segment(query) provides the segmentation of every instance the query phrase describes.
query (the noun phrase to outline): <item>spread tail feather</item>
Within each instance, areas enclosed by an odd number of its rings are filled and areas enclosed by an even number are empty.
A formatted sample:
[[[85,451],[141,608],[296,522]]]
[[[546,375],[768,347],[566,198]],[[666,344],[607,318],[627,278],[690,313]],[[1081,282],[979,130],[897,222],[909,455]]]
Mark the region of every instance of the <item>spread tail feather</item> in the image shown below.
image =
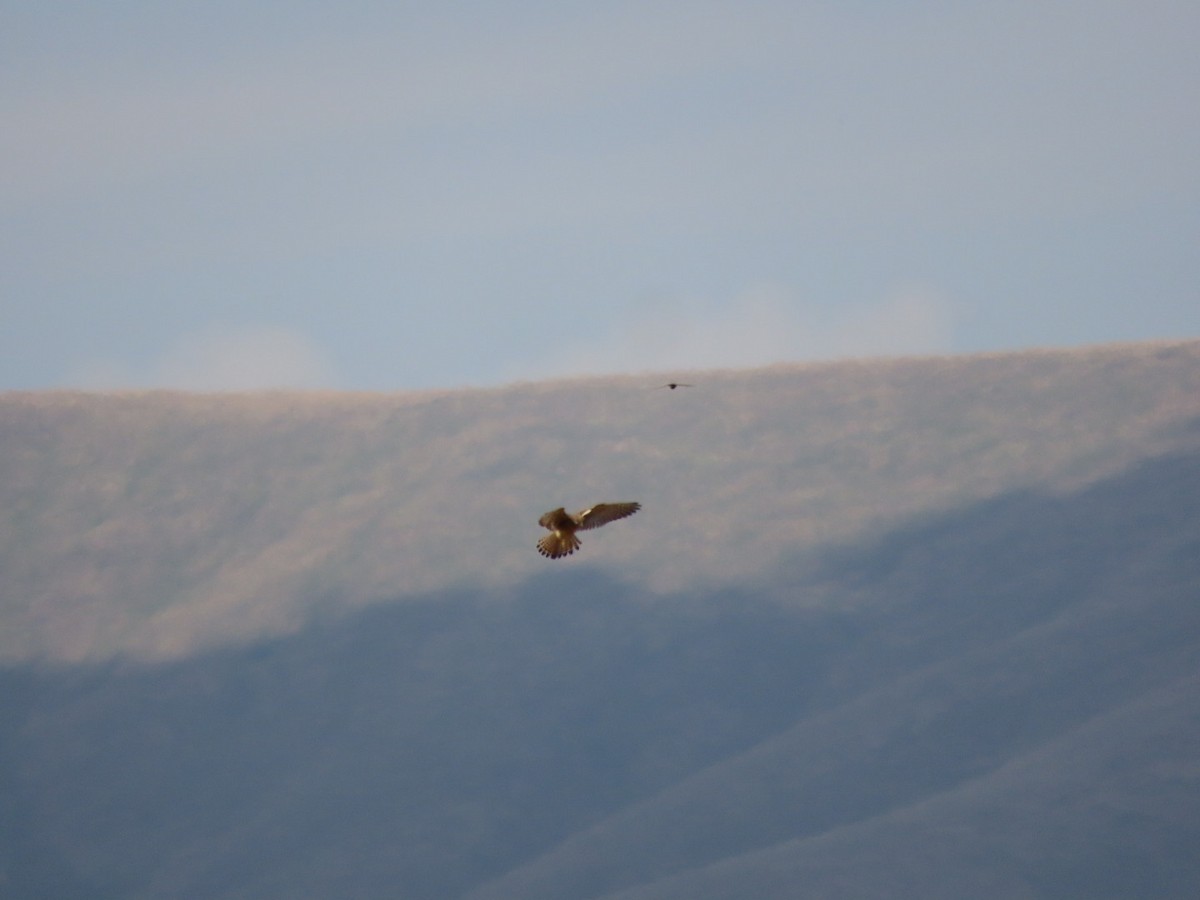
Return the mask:
[[[571,533],[554,532],[541,538],[537,542],[537,550],[544,556],[555,559],[570,555],[581,546],[580,540]]]

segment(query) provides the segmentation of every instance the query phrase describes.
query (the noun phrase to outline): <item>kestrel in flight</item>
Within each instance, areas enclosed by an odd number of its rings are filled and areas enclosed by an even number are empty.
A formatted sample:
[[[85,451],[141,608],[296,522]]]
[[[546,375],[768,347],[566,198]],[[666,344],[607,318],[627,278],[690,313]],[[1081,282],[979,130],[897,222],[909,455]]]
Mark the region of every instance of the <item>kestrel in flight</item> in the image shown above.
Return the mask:
[[[641,508],[640,503],[634,502],[600,503],[574,514],[568,514],[563,507],[545,513],[539,520],[539,525],[550,530],[551,534],[544,536],[537,541],[537,550],[544,556],[555,559],[570,555],[582,545],[575,535],[576,531],[596,528],[608,523],[631,515]]]
[[[670,382],[658,386],[658,388],[667,388],[674,390],[680,387],[690,387],[694,385],[688,383],[674,382]]]

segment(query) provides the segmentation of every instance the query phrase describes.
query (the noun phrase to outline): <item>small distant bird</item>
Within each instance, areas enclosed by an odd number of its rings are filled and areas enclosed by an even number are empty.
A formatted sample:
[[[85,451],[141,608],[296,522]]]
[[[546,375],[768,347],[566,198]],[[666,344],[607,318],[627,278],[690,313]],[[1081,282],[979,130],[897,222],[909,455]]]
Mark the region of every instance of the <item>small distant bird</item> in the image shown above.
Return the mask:
[[[668,383],[658,386],[660,388],[668,388],[672,390],[681,387],[690,387],[694,385],[687,383],[672,382],[668,382]]]
[[[570,555],[582,545],[575,535],[576,531],[597,528],[608,523],[631,515],[641,509],[640,502],[619,502],[615,503],[602,503],[574,514],[568,514],[563,507],[547,512],[540,517],[538,524],[552,532],[537,541],[537,550],[544,556],[555,559]]]

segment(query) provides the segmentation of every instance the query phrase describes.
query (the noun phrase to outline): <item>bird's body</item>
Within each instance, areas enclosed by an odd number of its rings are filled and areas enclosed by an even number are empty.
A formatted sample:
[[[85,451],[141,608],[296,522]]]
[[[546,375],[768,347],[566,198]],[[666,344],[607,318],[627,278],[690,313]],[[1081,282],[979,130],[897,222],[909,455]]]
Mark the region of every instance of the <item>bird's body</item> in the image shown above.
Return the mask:
[[[537,541],[537,550],[544,556],[555,559],[570,555],[582,545],[574,532],[599,527],[609,522],[629,516],[641,509],[638,502],[619,502],[598,504],[574,514],[567,513],[563,507],[547,512],[540,517],[538,524],[552,532]]]

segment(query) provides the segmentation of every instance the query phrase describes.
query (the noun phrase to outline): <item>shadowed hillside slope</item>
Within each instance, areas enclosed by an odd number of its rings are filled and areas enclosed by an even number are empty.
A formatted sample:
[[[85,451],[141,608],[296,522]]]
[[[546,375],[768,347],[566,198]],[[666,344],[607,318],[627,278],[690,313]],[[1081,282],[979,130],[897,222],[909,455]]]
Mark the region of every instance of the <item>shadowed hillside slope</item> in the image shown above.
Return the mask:
[[[314,615],[441,590],[510,589],[549,566],[594,566],[658,593],[747,586],[818,547],[895,527],[908,519],[1019,489],[1066,490],[1196,441],[1200,416],[1200,341],[958,358],[857,362],[687,374],[688,391],[652,390],[658,379],[612,378],[411,395],[269,394],[244,395],[9,393],[0,402],[0,660],[96,661],[120,655],[167,660],[231,642],[296,632]],[[539,514],[560,504],[575,508],[606,500],[639,500],[645,506],[635,519],[586,536],[581,555],[551,564],[533,552]],[[818,593],[797,602],[823,603]]]
[[[506,590],[446,592],[314,619],[295,634],[173,661],[9,668],[0,673],[0,882],[13,897],[233,898],[237,897],[570,898],[1015,897],[1191,897],[1200,885],[1200,450],[1158,456],[1069,492],[1014,491],[783,561],[750,588],[654,594],[588,566],[550,569]]]
[[[793,897],[798,884],[820,896],[881,896],[892,890],[881,874],[909,870],[903,896],[968,896],[981,873],[1012,896],[1143,896],[1160,890],[1153,878],[1200,886],[1200,804],[1200,694],[1195,694],[1200,660],[1200,454],[1159,460],[1065,500],[1020,495],[894,535],[837,566],[833,590],[859,583],[867,594],[850,621],[864,628],[832,654],[819,683],[803,687],[818,708],[790,728],[596,825],[471,898],[596,896],[633,883],[654,884],[631,897]],[[1146,871],[1113,877],[1120,863],[1135,863]],[[854,696],[841,704],[821,688]],[[940,853],[950,869],[933,864]]]

